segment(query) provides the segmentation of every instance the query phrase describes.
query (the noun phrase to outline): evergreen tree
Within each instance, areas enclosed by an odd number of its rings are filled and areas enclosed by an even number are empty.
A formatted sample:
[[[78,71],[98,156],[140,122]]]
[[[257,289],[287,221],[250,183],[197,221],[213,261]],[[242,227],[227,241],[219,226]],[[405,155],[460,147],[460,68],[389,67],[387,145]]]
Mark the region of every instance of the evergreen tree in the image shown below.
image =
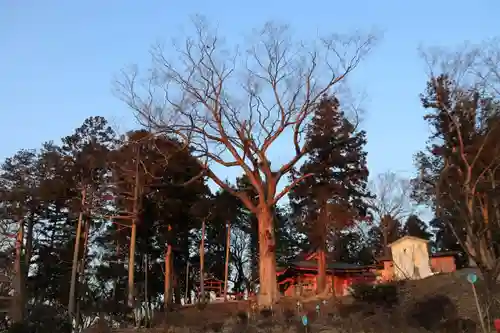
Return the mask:
[[[428,227],[426,223],[421,220],[418,216],[414,215],[410,215],[406,221],[403,230],[403,234],[408,236],[412,236],[420,238],[427,240],[431,240],[432,234],[428,231]]]
[[[12,255],[14,257],[12,270],[13,274],[13,289],[14,303],[11,309],[11,315],[14,322],[23,322],[25,311],[25,301],[28,299],[25,290],[25,286],[31,261],[34,224],[37,216],[38,197],[37,193],[38,179],[36,170],[37,162],[37,155],[36,151],[30,150],[21,150],[12,157],[7,159],[1,166],[0,181],[0,200],[1,204],[0,213],[0,219],[3,225],[4,237],[14,235],[14,246]],[[23,243],[26,237],[26,245]]]
[[[366,136],[364,131],[358,131],[353,123],[349,121],[340,109],[339,101],[335,98],[325,96],[318,105],[311,124],[307,131],[306,140],[309,151],[306,161],[294,175],[294,178],[305,177],[303,181],[294,188],[290,194],[294,215],[301,218],[311,245],[318,253],[318,266],[319,273],[318,292],[323,292],[326,287],[326,253],[328,237],[331,229],[338,230],[350,225],[360,219],[364,219],[367,213],[366,199],[370,197],[367,187],[368,173],[364,148],[366,144]]]
[[[203,178],[186,186],[178,186],[193,177],[198,170],[196,161],[186,150],[179,150],[175,142],[161,137],[155,138],[145,131],[130,132],[125,142],[112,156],[114,180],[113,184],[115,215],[126,217],[133,209],[132,196],[137,176],[140,189],[134,257],[134,268],[135,301],[149,309],[152,305],[159,306],[158,296],[164,295],[165,278],[172,280],[172,286],[175,301],[179,303],[185,294],[186,266],[196,238],[191,231],[199,226],[198,219],[191,212],[191,206],[209,193]],[[100,280],[107,285],[107,304],[112,304],[117,313],[124,313],[127,303],[125,296],[128,259],[131,242],[130,219],[115,219],[114,223],[109,224],[99,241],[104,250],[102,264],[98,269]],[[172,250],[172,276],[165,277],[166,250],[169,244]],[[136,165],[138,153],[140,166],[138,173],[134,172]],[[172,156],[166,164],[165,156]],[[109,289],[109,281],[113,282]]]
[[[453,80],[446,72],[429,80],[426,91],[421,97],[423,106],[426,110],[425,118],[431,126],[432,133],[426,149],[416,155],[416,163],[420,175],[414,181],[415,197],[419,202],[428,204],[434,209],[436,217],[451,229],[464,250],[479,268],[485,278],[487,287],[493,286],[500,272],[500,266],[498,240],[500,229],[498,223],[492,223],[492,216],[498,213],[500,198],[497,190],[500,179],[498,172],[500,165],[500,149],[496,139],[500,133],[500,104],[496,94],[488,95],[474,85],[467,86]]]
[[[244,227],[250,240],[249,244],[250,260],[249,270],[250,270],[249,278],[251,291],[255,292],[256,283],[259,277],[258,263],[259,261],[259,243],[258,220],[256,215],[244,206],[243,211]],[[258,199],[258,195],[254,188],[251,185],[247,176],[244,175],[236,180],[236,189],[240,191],[244,191],[253,203],[257,205]]]
[[[366,265],[373,264],[374,260],[370,245],[366,241],[360,233],[351,229],[338,231],[333,238],[332,243],[333,247],[332,259],[338,262],[351,263],[351,264]]]
[[[276,235],[276,249],[277,265],[286,266],[291,260],[304,250],[306,239],[305,235],[301,232],[300,227],[294,220],[289,209],[282,207],[276,207],[276,224],[275,222],[276,229],[275,233]]]
[[[457,238],[447,223],[441,219],[437,218],[433,218],[429,223],[435,237],[434,241],[432,243],[433,249],[437,252],[445,252],[450,251],[456,253],[455,258],[457,268],[461,268],[466,267],[468,259],[467,255],[457,239]]]
[[[390,257],[390,248],[386,245],[388,245],[395,241],[403,236],[403,227],[400,221],[391,217],[390,215],[385,215],[380,222],[380,224],[373,225],[368,232],[369,244],[373,254],[376,257],[384,256],[385,257]]]

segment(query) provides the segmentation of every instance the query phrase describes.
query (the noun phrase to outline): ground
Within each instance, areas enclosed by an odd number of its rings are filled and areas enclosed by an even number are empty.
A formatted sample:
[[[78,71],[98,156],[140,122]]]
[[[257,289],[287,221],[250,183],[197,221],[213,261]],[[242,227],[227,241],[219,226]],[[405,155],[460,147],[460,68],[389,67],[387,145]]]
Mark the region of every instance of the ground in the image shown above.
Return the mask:
[[[375,333],[390,332],[477,332],[478,314],[472,287],[466,280],[466,272],[457,272],[450,274],[437,275],[420,281],[407,281],[398,287],[398,302],[390,307],[383,304],[369,304],[357,301],[351,298],[331,299],[325,304],[318,300],[312,300],[304,304],[304,310],[298,311],[295,299],[285,298],[273,309],[273,313],[252,311],[250,302],[244,301],[209,304],[202,309],[195,306],[182,308],[157,316],[155,328],[143,331],[148,333],[161,332],[191,333],[212,332],[236,333],[251,332],[303,332],[314,333],[371,332]],[[309,325],[306,331],[300,320],[303,314],[308,314]],[[316,306],[320,304],[320,313],[316,313]],[[480,282],[477,289],[481,292]],[[500,314],[492,314],[493,318]]]

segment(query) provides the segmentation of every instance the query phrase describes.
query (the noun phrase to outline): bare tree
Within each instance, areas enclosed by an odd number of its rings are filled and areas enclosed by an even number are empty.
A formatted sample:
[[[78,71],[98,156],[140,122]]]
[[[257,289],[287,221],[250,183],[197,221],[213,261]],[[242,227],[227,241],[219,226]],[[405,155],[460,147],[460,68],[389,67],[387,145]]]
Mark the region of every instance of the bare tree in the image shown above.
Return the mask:
[[[370,182],[371,193],[374,193],[374,198],[370,199],[370,206],[371,210],[374,215],[374,220],[379,222],[386,216],[390,216],[392,219],[399,220],[403,219],[412,213],[411,196],[411,184],[409,180],[400,176],[396,172],[387,171],[387,172],[377,175],[376,179]]]
[[[466,44],[452,50],[436,48],[426,50],[423,54],[429,70],[429,79],[427,93],[422,98],[424,106],[430,110],[426,116],[432,128],[434,140],[426,153],[421,153],[419,161],[421,172],[419,179],[427,191],[428,197],[433,199],[438,217],[445,221],[457,238],[464,250],[481,271],[489,287],[493,286],[500,273],[500,250],[498,237],[500,230],[500,198],[498,190],[500,183],[500,147],[497,142],[500,132],[500,52],[499,39],[493,39],[477,45]]]
[[[230,252],[231,262],[234,267],[234,276],[232,280],[236,290],[240,290],[244,288],[248,290],[250,288],[249,284],[250,278],[248,272],[248,268],[250,261],[249,237],[247,233],[243,230],[239,228],[234,228],[231,232],[231,241]]]
[[[375,37],[333,35],[310,42],[293,42],[288,28],[268,23],[257,33],[255,41],[248,48],[231,50],[224,46],[223,40],[200,18],[195,23],[196,38],[188,38],[180,45],[173,45],[178,54],[170,56],[161,45],[153,49],[153,62],[149,77],[141,82],[136,71],[127,74],[118,83],[119,96],[131,107],[142,124],[159,132],[175,135],[181,140],[187,140],[203,166],[203,173],[221,187],[239,198],[258,218],[259,239],[260,281],[259,304],[264,307],[270,307],[279,297],[276,280],[274,244],[273,207],[301,178],[280,190],[277,184],[297,163],[308,150],[302,139],[303,131],[320,99],[326,94],[332,94],[356,67],[371,48]],[[245,192],[233,189],[215,172],[214,165],[241,168],[258,194],[258,201],[255,205]],[[279,165],[272,165],[270,158],[271,150],[280,139],[290,139],[292,155],[288,161]]]
[[[369,200],[369,206],[375,222],[378,223],[382,237],[383,252],[387,257],[389,254],[389,244],[395,237],[399,237],[399,233],[397,232],[398,222],[404,219],[412,213],[411,196],[411,184],[409,180],[401,177],[394,172],[388,171],[378,175],[374,181],[370,182],[371,193],[375,196]]]

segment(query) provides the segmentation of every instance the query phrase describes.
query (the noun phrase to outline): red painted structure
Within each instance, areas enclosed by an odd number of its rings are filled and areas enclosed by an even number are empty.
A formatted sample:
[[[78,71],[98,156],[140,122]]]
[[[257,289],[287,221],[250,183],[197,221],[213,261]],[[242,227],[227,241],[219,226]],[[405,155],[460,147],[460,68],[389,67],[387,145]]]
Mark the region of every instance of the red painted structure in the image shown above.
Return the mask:
[[[314,253],[300,255],[288,265],[277,269],[279,290],[286,296],[294,296],[315,293],[317,282],[317,261]],[[348,294],[350,285],[363,282],[368,283],[375,282],[376,277],[373,272],[374,266],[362,266],[339,262],[332,262],[327,259],[327,290],[331,293],[337,296],[343,296]]]
[[[439,253],[431,254],[430,260],[431,270],[437,273],[450,273],[456,271],[456,266],[455,257],[456,253],[452,252],[443,252]]]
[[[450,273],[456,271],[456,262],[455,257],[457,253],[455,252],[439,252],[430,254],[429,259],[431,271],[434,273]],[[389,281],[393,279],[393,270],[394,272],[393,262],[391,257],[382,257],[377,259],[378,264],[377,271],[380,281]]]
[[[224,281],[213,278],[208,278],[204,279],[204,289],[207,293],[212,291],[216,293],[217,297],[219,297],[223,294],[224,286]]]

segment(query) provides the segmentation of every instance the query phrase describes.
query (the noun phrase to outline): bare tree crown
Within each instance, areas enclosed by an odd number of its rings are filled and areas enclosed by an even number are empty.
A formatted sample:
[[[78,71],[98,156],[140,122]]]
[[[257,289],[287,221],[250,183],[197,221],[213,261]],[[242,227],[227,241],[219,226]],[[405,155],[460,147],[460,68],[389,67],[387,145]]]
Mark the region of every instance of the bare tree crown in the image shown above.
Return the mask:
[[[276,193],[276,185],[283,175],[290,171],[305,153],[307,149],[302,139],[302,135],[315,106],[323,95],[333,92],[333,88],[340,85],[372,47],[374,37],[332,35],[309,43],[293,41],[288,27],[269,23],[256,33],[254,41],[245,49],[238,47],[231,50],[217,34],[202,18],[195,21],[196,35],[192,38],[187,38],[183,44],[175,44],[172,54],[159,45],[152,50],[153,62],[147,79],[140,79],[136,70],[126,73],[117,86],[120,96],[135,112],[139,122],[155,131],[168,133],[188,142],[203,165],[208,175],[220,186],[230,191],[225,183],[211,171],[210,166],[216,164],[227,167],[241,167],[259,194],[259,198],[267,203],[279,200],[286,192]],[[294,155],[288,162],[272,169],[268,150],[285,132],[292,137]]]
[[[389,171],[378,175],[375,180],[371,181],[370,186],[371,190],[375,195],[375,197],[371,199],[369,204],[372,212],[376,220],[380,222],[384,216],[389,216],[396,220],[401,220],[413,213],[410,196],[412,188],[409,180],[401,177],[397,174]]]

